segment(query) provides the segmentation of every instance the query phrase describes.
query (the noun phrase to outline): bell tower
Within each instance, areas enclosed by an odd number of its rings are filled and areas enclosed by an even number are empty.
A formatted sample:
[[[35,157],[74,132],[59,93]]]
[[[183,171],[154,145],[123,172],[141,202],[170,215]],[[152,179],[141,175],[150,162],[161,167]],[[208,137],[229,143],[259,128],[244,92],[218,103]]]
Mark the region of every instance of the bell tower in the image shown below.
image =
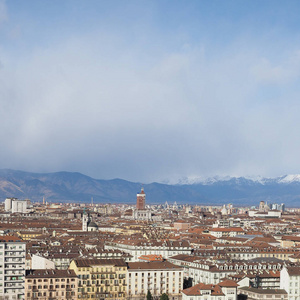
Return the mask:
[[[137,194],[137,202],[136,206],[137,210],[145,210],[145,199],[146,195],[144,191],[144,188],[142,188],[140,193]]]

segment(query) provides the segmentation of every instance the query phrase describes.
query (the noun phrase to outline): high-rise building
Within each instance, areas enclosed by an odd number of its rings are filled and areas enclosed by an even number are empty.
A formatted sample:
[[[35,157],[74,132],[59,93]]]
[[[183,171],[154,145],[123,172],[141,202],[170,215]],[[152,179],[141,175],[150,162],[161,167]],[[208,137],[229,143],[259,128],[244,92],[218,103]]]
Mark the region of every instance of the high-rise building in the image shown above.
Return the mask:
[[[27,213],[29,212],[28,207],[30,203],[30,200],[19,200],[16,198],[6,198],[5,203],[5,211],[13,213]]]
[[[26,244],[24,241],[17,237],[13,236],[0,236],[0,299],[14,300],[15,299],[25,299],[25,295],[24,293],[25,289],[24,285],[25,279],[25,266]]]
[[[145,210],[145,201],[146,195],[144,191],[144,188],[142,188],[140,193],[137,194],[137,201],[136,208],[139,210]]]

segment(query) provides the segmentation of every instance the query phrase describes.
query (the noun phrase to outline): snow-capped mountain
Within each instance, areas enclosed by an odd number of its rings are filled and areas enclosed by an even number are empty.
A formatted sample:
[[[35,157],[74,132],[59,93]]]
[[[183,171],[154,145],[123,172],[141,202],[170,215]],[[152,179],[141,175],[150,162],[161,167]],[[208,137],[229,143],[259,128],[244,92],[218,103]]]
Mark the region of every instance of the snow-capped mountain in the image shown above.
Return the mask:
[[[243,206],[258,205],[260,201],[267,201],[273,203],[285,203],[287,207],[300,207],[300,175],[286,175],[275,178],[247,177],[232,177],[228,176],[224,177],[217,176],[206,179],[195,176],[183,179],[175,184],[152,183],[144,184],[119,179],[105,180],[95,179],[80,173],[65,172],[49,173],[33,173],[6,169],[0,170],[0,196],[3,202],[6,197],[28,198],[34,201],[39,201],[45,197],[47,201],[89,202],[92,196],[95,202],[104,203],[134,203],[136,200],[136,194],[143,186],[147,195],[147,204],[162,203],[175,203],[204,204],[209,205],[216,204],[220,205],[230,203]]]
[[[298,174],[294,174],[296,175],[286,175],[279,178],[278,179],[278,183],[291,183],[300,182],[300,175]]]
[[[296,174],[292,175],[284,175],[279,177],[273,178],[268,178],[260,176],[255,176],[257,177],[251,176],[240,177],[224,176],[217,176],[205,178],[201,177],[194,176],[188,177],[184,177],[175,182],[170,183],[168,184],[187,185],[201,184],[204,185],[211,185],[219,183],[231,182],[235,182],[237,184],[243,184],[247,183],[252,184],[260,184],[264,185],[269,184],[274,184],[276,183],[281,184],[300,183],[300,174]]]

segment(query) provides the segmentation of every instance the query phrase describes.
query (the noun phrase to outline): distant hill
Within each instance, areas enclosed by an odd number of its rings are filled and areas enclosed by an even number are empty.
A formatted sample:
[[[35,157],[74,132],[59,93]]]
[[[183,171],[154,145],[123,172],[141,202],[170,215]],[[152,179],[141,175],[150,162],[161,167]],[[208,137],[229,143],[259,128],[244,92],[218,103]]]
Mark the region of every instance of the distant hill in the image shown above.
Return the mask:
[[[34,173],[5,169],[0,170],[0,196],[3,200],[7,197],[16,197],[20,199],[28,198],[34,201],[42,201],[44,196],[47,201],[56,202],[90,202],[93,196],[94,203],[98,202],[103,203],[135,203],[137,194],[143,185],[146,193],[146,202],[150,204],[167,202],[171,204],[175,202],[179,203],[202,204],[221,204],[232,203],[236,205],[257,205],[261,200],[272,202],[284,203],[289,206],[296,207],[300,207],[300,175],[288,175],[273,179],[267,178],[256,180],[244,178],[232,178],[208,180],[202,182],[198,182],[179,184],[167,184],[155,183],[145,184],[130,182],[122,179],[104,180],[95,179],[80,173],[65,172],[47,173]]]

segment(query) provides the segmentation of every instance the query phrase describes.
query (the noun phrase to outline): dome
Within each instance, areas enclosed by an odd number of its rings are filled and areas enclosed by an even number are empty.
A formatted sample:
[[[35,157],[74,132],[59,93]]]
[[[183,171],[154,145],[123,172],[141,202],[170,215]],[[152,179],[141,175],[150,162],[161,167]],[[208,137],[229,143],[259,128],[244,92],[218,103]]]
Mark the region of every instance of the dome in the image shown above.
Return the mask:
[[[98,225],[94,222],[89,222],[88,225],[88,227],[98,228]]]

